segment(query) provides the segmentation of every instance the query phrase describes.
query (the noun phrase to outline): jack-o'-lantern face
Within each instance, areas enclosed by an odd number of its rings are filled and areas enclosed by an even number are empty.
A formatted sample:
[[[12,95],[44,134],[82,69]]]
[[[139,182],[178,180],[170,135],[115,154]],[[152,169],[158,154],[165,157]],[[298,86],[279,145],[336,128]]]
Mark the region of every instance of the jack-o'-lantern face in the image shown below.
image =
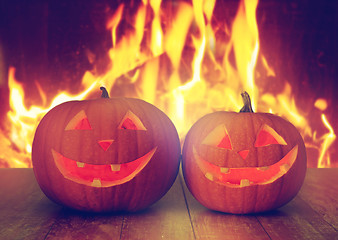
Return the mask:
[[[198,153],[195,146],[193,146],[193,155],[200,169],[206,178],[219,184],[223,184],[232,187],[242,187],[259,184],[268,184],[283,176],[292,166],[296,159],[298,152],[298,145],[296,145],[281,159],[277,159],[271,154],[265,155],[271,159],[266,159],[272,164],[253,167],[233,167],[221,165],[216,165],[209,161],[206,155],[204,160]],[[225,125],[221,124],[214,128],[204,139],[201,144],[214,149],[214,151],[220,152],[219,155],[223,155],[233,159],[238,162],[239,161],[245,165],[249,166],[258,150],[254,148],[266,148],[272,145],[287,145],[284,139],[272,128],[269,125],[265,124],[259,130],[255,140],[252,145],[248,145],[243,149],[234,146]],[[249,162],[247,165],[245,161]]]
[[[176,129],[168,117],[154,106],[139,99],[123,98],[101,98],[92,100],[67,102],[56,107],[47,113],[41,121],[36,131],[33,143],[32,154],[33,169],[37,180],[44,193],[51,199],[57,202],[76,209],[91,211],[135,211],[146,207],[158,200],[168,191],[177,176],[180,156],[180,143]]]
[[[253,113],[249,96],[245,91],[242,95],[244,106],[239,113],[231,112],[217,112],[206,115],[197,121],[189,131],[184,143],[182,157],[182,170],[187,187],[198,201],[208,208],[219,211],[233,213],[252,213],[265,211],[277,208],[287,203],[297,194],[305,178],[306,166],[306,154],[303,140],[296,128],[289,122],[278,116],[266,113]]]
[[[96,187],[108,187],[125,183],[135,177],[149,162],[156,151],[157,147],[156,146],[142,156],[134,160],[123,163],[100,164],[82,161],[68,158],[52,148],[51,149],[55,164],[64,177],[72,181],[89,186]],[[89,120],[84,110],[82,110],[73,117],[65,127],[65,130],[69,136],[75,131],[88,131],[89,136],[93,130]],[[117,127],[117,131],[147,131],[140,119],[132,112],[128,111],[123,118]],[[98,139],[96,144],[91,147],[96,148],[104,154],[108,151],[112,144],[116,144],[115,139],[111,138],[107,139]]]
[[[298,192],[304,180],[306,169],[306,156],[304,143],[296,128],[289,122],[275,115],[263,113],[252,113],[216,112],[204,116],[194,124],[187,134],[183,147],[182,158],[182,170],[187,187],[196,199],[205,206],[214,210],[232,213],[252,213],[270,210],[282,206],[292,199]]]

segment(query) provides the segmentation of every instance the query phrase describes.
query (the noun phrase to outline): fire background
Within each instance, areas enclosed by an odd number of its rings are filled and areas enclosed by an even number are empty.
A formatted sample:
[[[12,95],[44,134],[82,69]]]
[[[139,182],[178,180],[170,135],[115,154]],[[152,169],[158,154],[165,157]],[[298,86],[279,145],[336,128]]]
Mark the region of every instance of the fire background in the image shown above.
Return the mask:
[[[23,84],[25,91],[25,103],[28,107],[33,104],[39,104],[41,100],[36,83],[46,92],[47,101],[57,94],[60,89],[75,93],[79,91],[81,80],[85,71],[95,69],[98,73],[106,71],[108,64],[107,52],[112,46],[111,33],[106,26],[107,21],[115,11],[122,1],[66,0],[55,1],[41,0],[30,1],[0,0],[0,127],[5,130],[6,114],[9,110],[8,68],[11,66],[16,68],[16,79]],[[332,0],[315,1],[311,0],[260,0],[257,9],[257,19],[260,41],[260,50],[276,73],[276,77],[270,76],[267,82],[267,89],[276,92],[282,88],[287,80],[290,83],[297,107],[306,114],[307,119],[319,134],[324,134],[328,131],[321,122],[319,110],[313,106],[316,100],[322,98],[326,100],[328,106],[324,112],[336,133],[338,129],[338,79],[337,74],[338,40],[337,35],[338,23],[338,1]],[[228,1],[217,1],[213,18],[224,21],[229,27],[235,16],[239,1],[232,0]],[[331,166],[338,166],[338,145],[336,140],[330,148]],[[134,14],[141,1],[123,1],[128,7],[128,16]],[[120,28],[128,27],[128,21],[122,21]],[[316,162],[309,162],[309,167],[316,167]],[[171,6],[167,1],[162,1],[163,6]]]

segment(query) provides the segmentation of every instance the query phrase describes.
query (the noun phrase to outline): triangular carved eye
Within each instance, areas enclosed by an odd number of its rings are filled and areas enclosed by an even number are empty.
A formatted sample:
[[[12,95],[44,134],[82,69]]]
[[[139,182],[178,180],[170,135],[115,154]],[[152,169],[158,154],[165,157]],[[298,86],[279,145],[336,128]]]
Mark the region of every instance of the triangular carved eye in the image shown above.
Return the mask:
[[[138,130],[147,130],[144,126],[140,119],[133,113],[130,111],[128,111],[122,120],[118,127],[118,129]]]
[[[283,138],[274,130],[269,126],[265,124],[260,130],[257,136],[254,146],[257,147],[262,147],[274,144],[287,145],[287,144]]]
[[[225,127],[226,126],[222,124],[214,128],[207,136],[202,142],[202,144],[203,144],[220,148],[228,149],[231,150],[232,148],[232,146],[230,138],[228,133]]]
[[[92,129],[88,119],[84,111],[85,110],[82,110],[72,118],[69,122],[65,128],[65,130],[88,130]]]

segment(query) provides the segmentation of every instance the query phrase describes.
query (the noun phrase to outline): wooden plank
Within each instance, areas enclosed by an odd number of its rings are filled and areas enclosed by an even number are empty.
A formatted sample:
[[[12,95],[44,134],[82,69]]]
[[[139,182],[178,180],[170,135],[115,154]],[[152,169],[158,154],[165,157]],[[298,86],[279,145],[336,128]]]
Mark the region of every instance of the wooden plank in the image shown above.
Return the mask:
[[[337,205],[338,187],[335,183],[338,173],[338,169],[309,169],[303,186],[297,197],[285,206],[276,210],[265,213],[253,215],[239,215],[225,214],[209,210],[204,207],[195,200],[186,187],[180,174],[170,191],[158,202],[146,210],[137,213],[125,214],[103,214],[85,213],[66,209],[48,200],[41,191],[35,180],[32,169],[0,169],[0,239],[150,239],[257,239],[338,239],[337,224]]]
[[[81,240],[88,239],[120,239],[121,230],[123,218],[123,215],[117,215],[110,213],[101,214],[95,213],[89,213],[72,210],[65,208],[57,219],[55,224],[52,227],[45,239],[60,239],[64,240],[81,239]]]
[[[297,196],[290,202],[286,205],[276,210],[270,212],[257,215],[257,217],[266,231],[272,239],[338,239],[338,233],[334,227],[325,220],[324,215],[319,213],[316,209],[324,210],[330,220],[337,220],[337,200],[333,197],[338,195],[337,187],[326,195],[327,188],[322,185],[320,180],[323,179],[323,184],[331,182],[328,186],[332,186],[333,181],[331,174],[322,174],[325,172],[333,172],[337,173],[337,170],[329,171],[322,169],[308,169],[307,175],[303,187]],[[329,209],[333,213],[328,213]]]
[[[316,212],[304,201],[301,198],[297,197],[286,205],[276,210],[256,215],[258,219],[271,239],[314,239],[318,240],[323,239],[337,239],[338,236],[336,230],[331,226]]]
[[[108,213],[104,214],[86,213],[64,209],[49,233],[46,239],[150,239],[192,239],[192,231],[187,211],[185,206],[183,193],[179,182],[176,181],[173,186],[165,196],[158,202],[147,209],[140,212],[125,214],[116,214]]]
[[[53,203],[45,197],[35,180],[32,169],[0,169],[0,239],[29,239],[43,239],[53,224],[56,217],[61,209],[61,207]]]
[[[192,228],[190,223],[189,214],[187,210],[179,176],[173,186],[162,199],[145,211],[133,214],[125,215],[121,237],[121,239],[126,239],[130,240],[135,239],[143,239],[152,240],[163,239],[176,240],[174,239],[185,240],[194,239]]]
[[[184,190],[187,204],[190,215],[191,221],[196,239],[209,240],[213,240],[220,239],[224,240],[229,239],[270,239],[254,215],[239,215],[227,214],[210,210],[201,205],[191,194],[187,188],[182,178],[182,183]]]
[[[330,224],[338,232],[338,186],[337,182],[338,178],[338,168],[332,168],[320,169],[308,168],[307,175],[304,184],[298,196],[305,201],[317,212],[322,216],[324,220]]]

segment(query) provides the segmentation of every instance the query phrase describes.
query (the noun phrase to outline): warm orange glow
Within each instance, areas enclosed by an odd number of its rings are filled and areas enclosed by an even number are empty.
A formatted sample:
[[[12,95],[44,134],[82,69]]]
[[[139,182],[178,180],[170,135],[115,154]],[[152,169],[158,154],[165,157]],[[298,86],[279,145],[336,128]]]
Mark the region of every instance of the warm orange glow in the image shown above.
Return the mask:
[[[149,162],[152,158],[157,149],[157,146],[150,151],[141,157],[134,160],[130,162],[121,164],[116,164],[98,165],[86,163],[82,163],[72,159],[67,158],[53,149],[51,151],[56,165],[59,170],[64,177],[74,182],[85,185],[95,187],[109,187],[119,185],[129,181],[135,177]]]
[[[328,149],[335,140],[336,138],[336,136],[331,126],[327,120],[325,115],[323,114],[321,115],[322,119],[322,120],[325,126],[329,131],[330,132],[321,137],[323,138],[322,139],[321,150],[319,158],[317,167],[325,167],[330,166],[330,157],[328,153],[327,152]],[[325,155],[327,155],[326,157],[325,159]]]
[[[226,52],[223,59],[223,66],[226,71],[228,80],[233,79],[231,89],[227,94],[231,94],[231,98],[236,101],[235,105],[240,106],[242,103],[241,99],[238,94],[238,90],[247,91],[251,97],[254,112],[256,110],[258,90],[255,86],[254,72],[259,50],[259,42],[258,29],[256,21],[256,9],[258,2],[257,0],[252,1],[248,0],[241,0],[232,28],[231,38],[229,44],[227,45]],[[229,60],[232,50],[235,52],[236,70],[231,64]]]
[[[124,7],[124,4],[121,4],[116,11],[115,15],[113,17],[109,22],[108,20],[107,27],[109,29],[111,29],[112,34],[112,38],[113,46],[114,48],[116,44],[116,31],[117,27],[120,22],[122,15]]]
[[[298,145],[296,145],[280,160],[274,164],[268,166],[258,167],[249,167],[231,168],[215,165],[209,162],[208,159],[204,159],[199,155],[193,146],[193,152],[194,158],[199,168],[203,173],[206,178],[219,184],[224,185],[230,187],[243,187],[253,185],[262,185],[269,184],[275,181],[285,175],[295,162],[297,158],[298,150]],[[244,150],[238,153],[244,160],[248,154],[248,150]]]
[[[315,107],[322,111],[325,111],[327,109],[328,105],[326,100],[324,99],[317,99],[314,104]]]
[[[206,137],[202,142],[202,144],[220,148],[229,149],[231,150],[232,148],[231,140],[227,131],[225,125],[221,124],[213,129]]]
[[[88,119],[84,110],[82,110],[72,118],[67,125],[66,124],[65,130],[73,130],[77,129],[78,130],[82,130],[86,129],[87,130],[92,129]]]
[[[30,167],[31,163],[30,158],[32,146],[31,145],[37,124],[46,113],[55,106],[67,101],[84,99],[89,92],[96,86],[95,83],[87,87],[85,91],[77,95],[72,95],[66,92],[62,92],[55,97],[49,106],[32,106],[28,109],[25,105],[25,93],[23,87],[15,78],[15,69],[10,67],[8,75],[8,84],[10,91],[10,106],[11,110],[7,113],[8,119],[10,123],[9,132],[9,136],[10,144],[6,140],[2,146],[7,146],[3,152],[4,159],[16,159],[13,161],[8,161],[8,166],[13,167]],[[42,99],[45,99],[45,95],[40,88]],[[13,152],[9,149],[14,149],[14,152]],[[0,136],[2,139],[3,132]],[[19,153],[15,153],[16,149]]]
[[[55,106],[65,101],[86,99],[89,94],[95,92],[100,96],[99,87],[104,86],[110,91],[123,80],[134,87],[126,95],[143,99],[155,105],[165,112],[173,121],[183,142],[186,133],[195,121],[207,113],[219,110],[239,111],[243,104],[240,92],[245,90],[250,94],[255,112],[268,112],[285,117],[296,126],[305,140],[306,146],[318,152],[318,167],[330,167],[330,148],[336,137],[334,131],[324,113],[330,106],[326,99],[319,99],[313,103],[323,120],[317,124],[325,127],[330,132],[318,134],[318,126],[311,126],[309,120],[313,116],[308,116],[296,103],[291,83],[286,82],[280,92],[270,92],[265,89],[259,89],[256,84],[257,60],[261,62],[266,77],[278,78],[273,68],[260,51],[259,33],[256,18],[256,10],[259,0],[243,0],[239,2],[237,13],[231,25],[222,29],[213,22],[213,17],[216,1],[194,0],[190,3],[175,1],[170,11],[164,7],[167,5],[159,0],[145,0],[140,3],[134,16],[127,20],[131,27],[120,31],[120,24],[128,8],[128,4],[120,4],[106,25],[111,33],[111,48],[107,54],[109,58],[109,69],[103,74],[98,75],[95,71],[87,71],[82,78],[81,89],[86,89],[73,96],[66,90],[59,92],[50,103],[47,99],[46,94],[37,81],[36,85],[43,103],[27,107],[24,88],[15,78],[15,68],[9,68],[10,110],[7,115],[8,119],[7,129],[0,130],[0,143],[7,151],[0,151],[0,159],[7,159],[7,167],[31,167],[30,156],[32,142],[36,126],[45,113]],[[216,31],[220,31],[228,38],[220,38]]]
[[[256,147],[260,147],[267,146],[273,144],[287,145],[287,144],[283,138],[273,129],[269,126],[265,124],[260,130],[257,136],[254,146]]]

